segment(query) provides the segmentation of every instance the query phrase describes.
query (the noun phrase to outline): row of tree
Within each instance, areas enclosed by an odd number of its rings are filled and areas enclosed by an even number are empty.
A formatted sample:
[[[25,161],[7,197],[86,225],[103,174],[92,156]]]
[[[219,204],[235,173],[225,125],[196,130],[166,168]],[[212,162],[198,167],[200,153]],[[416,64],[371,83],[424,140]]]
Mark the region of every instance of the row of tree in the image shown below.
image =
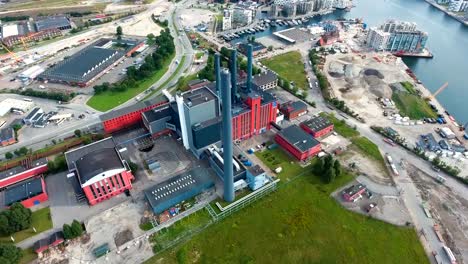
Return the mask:
[[[70,101],[72,98],[76,96],[76,94],[74,93],[67,94],[60,92],[50,92],[34,90],[30,88],[27,89],[23,91],[19,91],[18,89],[11,89],[7,92],[12,93],[14,93],[26,96],[30,96],[35,97],[48,99],[66,102]]]
[[[64,224],[63,226],[63,230],[64,238],[67,239],[73,239],[79,237],[83,234],[84,230],[82,225],[79,221],[75,220],[72,220],[74,221],[70,224],[72,225]]]
[[[100,85],[94,86],[94,90],[95,94],[99,94],[107,91],[118,92],[122,92],[127,90],[131,88],[137,87],[137,82],[141,81],[151,76],[156,72],[162,69],[164,61],[170,57],[175,51],[175,47],[173,42],[173,38],[170,34],[169,29],[164,29],[159,36],[155,37],[153,41],[157,48],[155,52],[145,57],[144,62],[139,68],[133,66],[127,67],[127,74],[125,79],[120,82],[112,84],[106,82]]]
[[[16,232],[29,228],[31,226],[32,218],[32,213],[30,209],[26,208],[20,203],[15,203],[11,205],[9,209],[4,211],[0,212],[0,235],[4,236],[6,235],[10,235]]]
[[[9,152],[6,152],[5,154],[5,158],[7,159],[11,159],[15,157],[13,156],[21,157],[26,155],[32,152],[32,149],[29,149],[25,147],[22,147],[18,149],[13,151],[13,153]]]

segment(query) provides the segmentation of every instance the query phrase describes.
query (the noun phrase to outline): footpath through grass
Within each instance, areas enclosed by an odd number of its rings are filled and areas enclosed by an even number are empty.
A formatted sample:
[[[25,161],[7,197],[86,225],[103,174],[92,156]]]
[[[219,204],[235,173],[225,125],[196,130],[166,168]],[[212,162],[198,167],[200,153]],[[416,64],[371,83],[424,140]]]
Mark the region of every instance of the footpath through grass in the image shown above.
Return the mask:
[[[154,73],[150,78],[137,82],[137,85],[133,88],[128,89],[123,92],[118,92],[106,91],[101,93],[97,95],[93,95],[87,102],[87,105],[99,111],[107,111],[112,109],[126,102],[147,89],[161,78],[167,71],[171,62],[175,56],[175,53],[169,57],[164,60],[162,68]]]
[[[47,208],[40,209],[32,213],[32,223],[30,228],[18,232],[13,234],[12,236],[15,240],[15,244],[16,243],[20,242],[28,238],[50,229],[52,228],[52,222],[50,212],[50,207],[45,207]],[[0,238],[0,242],[11,242],[10,236],[4,236]],[[32,227],[36,228],[36,234],[33,230]]]
[[[278,190],[220,222],[210,226],[187,242],[163,252],[148,260],[145,264],[162,263],[328,263],[381,263],[398,264],[429,263],[421,244],[414,229],[398,227],[358,214],[346,210],[330,196],[331,192],[350,181],[353,177],[348,174],[342,175],[331,184],[325,184],[309,170],[305,174],[290,181],[284,180]],[[300,166],[294,162],[285,172],[284,178],[293,179]],[[178,226],[169,237],[160,239],[175,238]],[[289,161],[278,158],[281,164]],[[276,155],[278,151],[265,150]],[[181,226],[190,226],[181,222]]]
[[[308,89],[308,81],[307,81],[303,62],[302,61],[301,54],[297,51],[292,51],[267,59],[263,60],[260,62],[287,80],[295,83],[295,85],[301,89]]]

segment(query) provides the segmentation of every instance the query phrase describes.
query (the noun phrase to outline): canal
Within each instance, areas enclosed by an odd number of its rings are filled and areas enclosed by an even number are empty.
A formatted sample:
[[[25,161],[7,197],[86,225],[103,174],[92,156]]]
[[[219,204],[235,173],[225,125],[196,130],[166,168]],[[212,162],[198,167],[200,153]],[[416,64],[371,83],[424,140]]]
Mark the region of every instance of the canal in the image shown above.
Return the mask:
[[[468,122],[468,28],[430,5],[423,0],[353,0],[356,6],[349,12],[339,11],[323,16],[313,18],[309,23],[314,23],[324,20],[343,18],[361,18],[370,27],[379,25],[389,18],[417,23],[419,29],[428,32],[429,36],[427,47],[434,55],[434,59],[404,59],[407,65],[415,72],[417,76],[430,91],[434,92],[446,82],[450,83],[448,87],[436,97],[444,106],[457,120],[461,124]],[[256,38],[268,35],[273,31],[284,29],[285,27],[268,28],[266,31],[255,34]],[[245,36],[232,42],[245,41]]]

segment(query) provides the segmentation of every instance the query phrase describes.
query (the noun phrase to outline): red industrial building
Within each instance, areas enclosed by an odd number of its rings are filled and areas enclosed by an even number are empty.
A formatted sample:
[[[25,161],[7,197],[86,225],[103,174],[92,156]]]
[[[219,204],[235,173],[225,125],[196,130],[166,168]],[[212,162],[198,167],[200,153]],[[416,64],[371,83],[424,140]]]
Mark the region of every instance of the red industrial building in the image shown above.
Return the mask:
[[[131,127],[142,122],[142,113],[157,107],[169,103],[165,97],[157,97],[152,99],[145,101],[140,102],[136,104],[116,110],[111,111],[100,116],[103,126],[105,133],[112,133],[126,128]]]
[[[12,127],[8,127],[0,130],[0,144],[1,146],[5,146],[13,144],[17,142],[14,129]]]
[[[71,173],[69,176],[79,184],[80,190],[75,190],[78,195],[84,195],[91,206],[115,196],[128,191],[132,188],[132,182],[134,179],[128,164],[122,157],[121,153],[117,149],[115,143],[111,137],[110,137],[89,145],[83,146],[65,153],[67,164]]]
[[[283,129],[277,133],[275,137],[275,141],[286,150],[299,160],[302,161],[306,160],[318,154],[321,150],[321,146],[319,142],[296,125],[293,125]]]
[[[364,185],[360,184],[356,185],[353,185],[343,190],[342,195],[344,200],[349,202],[353,202],[360,198],[365,191],[366,191],[366,187]]]
[[[45,183],[41,175],[48,170],[47,165],[47,158],[43,158],[35,161],[25,160],[22,166],[18,166],[2,172],[0,172],[0,189],[2,189],[0,196],[3,201],[3,205],[7,207],[16,202],[21,202],[24,206],[28,208],[46,201],[48,200]]]
[[[311,119],[300,124],[301,128],[305,130],[306,132],[310,134],[315,138],[319,138],[328,134],[333,131],[334,127],[333,123],[325,117],[319,116],[318,116]]]
[[[307,113],[307,106],[304,102],[300,101],[295,101],[293,102],[287,102],[281,105],[280,110],[288,120],[294,120],[294,119]]]
[[[271,123],[276,121],[277,107],[277,100],[269,93],[258,90],[250,93],[245,98],[243,103],[237,103],[233,105],[233,140],[242,140],[264,132],[270,129]]]

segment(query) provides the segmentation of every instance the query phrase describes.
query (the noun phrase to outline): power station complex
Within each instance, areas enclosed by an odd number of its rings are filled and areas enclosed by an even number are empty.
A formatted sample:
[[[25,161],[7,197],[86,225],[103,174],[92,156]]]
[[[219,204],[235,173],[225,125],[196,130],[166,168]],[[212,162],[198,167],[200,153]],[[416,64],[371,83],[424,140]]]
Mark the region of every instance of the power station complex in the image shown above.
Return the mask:
[[[225,201],[232,202],[235,198],[235,191],[248,186],[253,192],[272,180],[259,165],[253,166],[242,157],[233,155],[234,141],[240,141],[265,132],[274,127],[278,132],[274,140],[299,160],[306,160],[321,151],[321,145],[313,136],[323,135],[331,131],[330,124],[321,119],[301,126],[294,125],[283,129],[276,124],[284,118],[276,97],[264,87],[276,87],[277,77],[271,73],[252,76],[253,58],[252,45],[247,48],[247,73],[245,78],[238,77],[237,52],[233,49],[229,59],[230,69],[221,69],[221,54],[215,54],[215,82],[205,84],[174,96],[167,93],[162,96],[145,101],[101,115],[102,126],[105,132],[109,134],[142,125],[146,131],[145,137],[155,139],[163,135],[172,134],[180,141],[184,148],[197,158],[207,160],[211,168],[203,168],[195,167],[144,190],[144,195],[153,212],[158,214],[215,186],[215,181],[210,175],[216,174],[223,182],[223,193]],[[66,161],[69,169],[68,177],[74,187],[78,199],[86,200],[91,206],[122,193],[129,194],[135,178],[129,165],[129,158],[125,147],[119,145],[111,136],[100,141],[65,152]],[[289,119],[301,116],[302,104],[298,113],[293,113],[290,107],[282,107],[289,112]]]

